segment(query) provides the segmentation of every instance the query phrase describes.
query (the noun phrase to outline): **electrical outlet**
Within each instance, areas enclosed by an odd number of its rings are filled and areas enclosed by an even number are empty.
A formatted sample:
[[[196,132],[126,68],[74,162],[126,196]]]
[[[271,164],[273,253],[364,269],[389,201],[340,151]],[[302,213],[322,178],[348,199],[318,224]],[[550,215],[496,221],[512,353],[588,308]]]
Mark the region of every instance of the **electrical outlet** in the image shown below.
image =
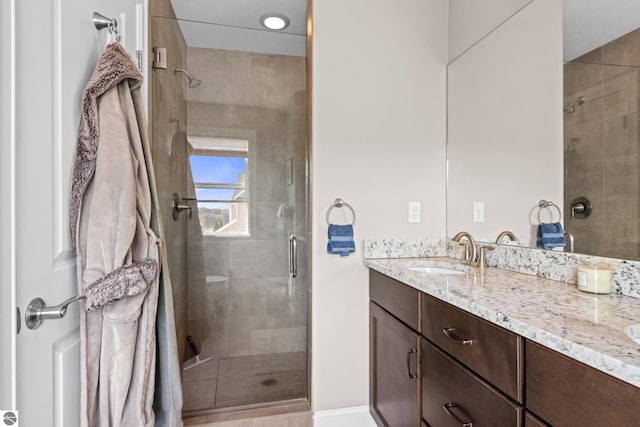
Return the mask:
[[[408,205],[408,222],[411,223],[419,223],[420,221],[420,202],[409,202]]]
[[[484,222],[485,220],[484,215],[485,217],[484,211],[485,205],[484,207],[484,202],[473,202],[473,222]]]

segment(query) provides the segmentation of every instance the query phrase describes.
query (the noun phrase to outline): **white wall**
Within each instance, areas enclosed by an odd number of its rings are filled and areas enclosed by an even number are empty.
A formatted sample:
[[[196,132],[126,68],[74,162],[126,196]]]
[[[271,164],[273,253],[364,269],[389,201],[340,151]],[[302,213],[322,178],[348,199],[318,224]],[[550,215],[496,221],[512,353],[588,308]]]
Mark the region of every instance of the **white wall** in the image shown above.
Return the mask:
[[[311,227],[314,237],[312,263],[312,402],[314,410],[366,405],[368,401],[368,272],[362,265],[361,239],[375,237],[440,237],[445,235],[445,175],[447,26],[447,2],[440,0],[349,0],[319,0],[314,3],[312,47],[312,222]],[[355,226],[357,253],[344,258],[326,253],[326,212],[336,197],[341,197],[354,208],[357,218]],[[407,204],[410,200],[422,203],[422,223],[407,224]],[[333,209],[331,218],[333,222],[350,221],[350,215],[341,216],[343,210]]]
[[[515,232],[517,236],[530,239],[535,231],[537,204],[540,199],[550,200],[562,207],[563,195],[562,41],[561,2],[554,0],[534,0],[517,14],[449,65],[448,97],[448,204],[447,227],[450,236],[461,230],[469,231],[476,237],[495,239],[500,231],[507,229]],[[472,223],[472,202],[485,202],[485,223]],[[550,221],[546,215],[543,220]]]
[[[494,29],[503,23],[532,0],[449,0],[449,18],[448,43],[449,61],[453,61],[458,56],[471,47]]]

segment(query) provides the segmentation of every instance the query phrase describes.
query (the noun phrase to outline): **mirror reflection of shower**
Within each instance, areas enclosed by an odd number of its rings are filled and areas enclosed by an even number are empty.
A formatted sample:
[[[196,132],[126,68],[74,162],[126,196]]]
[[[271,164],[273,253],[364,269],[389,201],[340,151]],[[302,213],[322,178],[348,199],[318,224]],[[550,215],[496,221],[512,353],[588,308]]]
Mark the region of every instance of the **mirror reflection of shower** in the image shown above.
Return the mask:
[[[201,80],[197,79],[185,70],[180,68],[177,68],[174,64],[173,68],[173,72],[175,76],[178,72],[182,73],[187,77],[188,81],[188,87],[190,88],[194,88],[200,85],[201,84]]]
[[[576,111],[576,107],[584,104],[586,100],[586,96],[580,96],[565,106],[564,105],[563,111],[568,113],[572,113]]]

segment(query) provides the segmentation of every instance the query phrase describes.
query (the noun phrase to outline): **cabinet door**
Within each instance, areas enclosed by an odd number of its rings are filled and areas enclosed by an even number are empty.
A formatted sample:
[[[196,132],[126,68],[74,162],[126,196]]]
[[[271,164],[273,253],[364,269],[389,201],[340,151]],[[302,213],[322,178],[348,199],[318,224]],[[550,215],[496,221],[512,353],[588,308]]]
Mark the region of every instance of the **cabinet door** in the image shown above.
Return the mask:
[[[422,340],[422,409],[423,417],[431,426],[446,427],[459,427],[463,425],[502,427],[518,427],[522,425],[522,407],[514,403],[488,384],[426,340]]]
[[[413,331],[374,303],[370,303],[370,411],[378,425],[393,427],[419,427],[421,423],[420,398],[420,337]]]

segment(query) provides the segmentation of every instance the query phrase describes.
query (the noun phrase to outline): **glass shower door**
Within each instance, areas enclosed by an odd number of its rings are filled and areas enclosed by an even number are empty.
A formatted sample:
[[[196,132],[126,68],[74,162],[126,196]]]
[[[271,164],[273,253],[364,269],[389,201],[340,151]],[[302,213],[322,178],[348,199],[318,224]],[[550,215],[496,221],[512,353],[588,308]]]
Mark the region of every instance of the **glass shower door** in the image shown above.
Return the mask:
[[[157,170],[167,198],[177,192],[180,201],[191,208],[177,216],[177,221],[165,214],[165,224],[176,231],[168,243],[169,257],[175,256],[177,276],[174,280],[178,344],[181,354],[185,416],[213,413],[222,409],[288,402],[306,401],[308,394],[308,288],[307,167],[308,151],[307,128],[306,57],[184,46],[177,44],[173,51],[168,51],[168,68],[154,82],[154,104],[160,100],[160,121],[153,120],[154,150],[160,152]],[[162,26],[164,43],[171,43],[185,29],[174,20],[155,18],[153,26]],[[188,74],[171,72],[173,61]],[[190,348],[187,336],[195,343],[196,353]],[[199,85],[188,84],[194,80],[201,81]]]

